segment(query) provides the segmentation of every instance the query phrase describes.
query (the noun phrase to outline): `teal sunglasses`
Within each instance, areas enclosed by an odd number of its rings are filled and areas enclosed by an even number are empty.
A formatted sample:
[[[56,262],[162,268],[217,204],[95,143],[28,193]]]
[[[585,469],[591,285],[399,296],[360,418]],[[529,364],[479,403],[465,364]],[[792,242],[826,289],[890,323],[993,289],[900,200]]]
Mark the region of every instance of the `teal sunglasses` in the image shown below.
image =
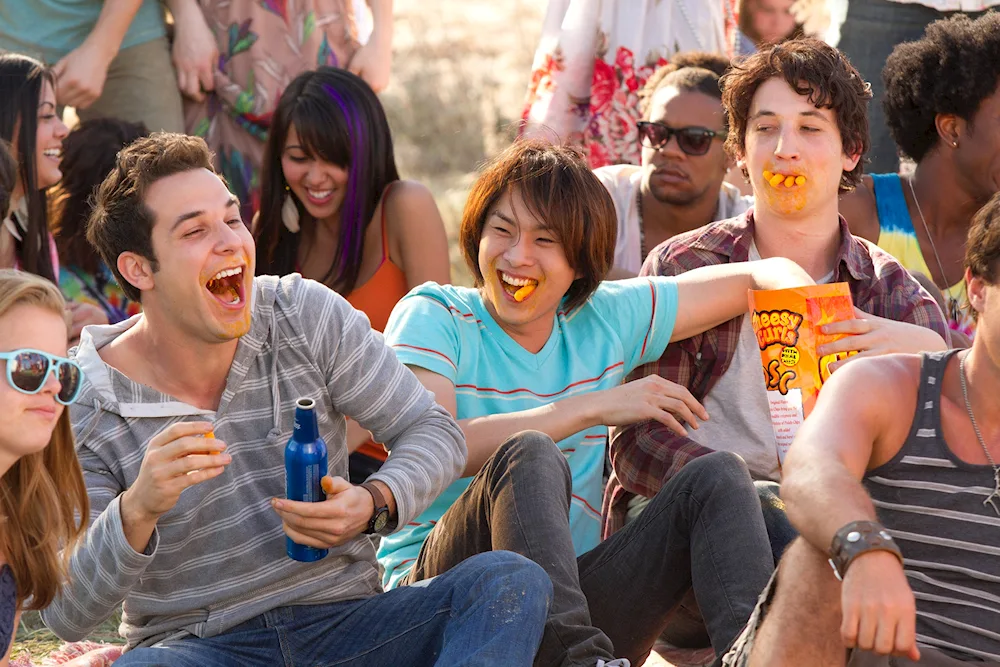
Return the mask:
[[[6,360],[6,377],[9,384],[16,390],[30,395],[39,393],[44,386],[50,373],[54,373],[61,386],[59,391],[55,397],[56,401],[64,405],[69,405],[76,400],[82,387],[83,371],[76,362],[66,358],[52,355],[38,350],[28,349],[20,349],[0,354],[0,360]]]

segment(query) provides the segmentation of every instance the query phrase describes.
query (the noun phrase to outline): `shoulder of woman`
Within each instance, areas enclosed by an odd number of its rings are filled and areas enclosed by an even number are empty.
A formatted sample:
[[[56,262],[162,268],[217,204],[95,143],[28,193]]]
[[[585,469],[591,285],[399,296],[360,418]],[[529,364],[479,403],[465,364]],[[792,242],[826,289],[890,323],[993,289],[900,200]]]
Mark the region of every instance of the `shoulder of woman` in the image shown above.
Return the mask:
[[[387,226],[391,230],[405,228],[406,231],[427,229],[429,225],[442,226],[440,213],[433,195],[425,185],[416,181],[408,180],[401,180],[394,183],[383,198],[382,203],[386,217]]]

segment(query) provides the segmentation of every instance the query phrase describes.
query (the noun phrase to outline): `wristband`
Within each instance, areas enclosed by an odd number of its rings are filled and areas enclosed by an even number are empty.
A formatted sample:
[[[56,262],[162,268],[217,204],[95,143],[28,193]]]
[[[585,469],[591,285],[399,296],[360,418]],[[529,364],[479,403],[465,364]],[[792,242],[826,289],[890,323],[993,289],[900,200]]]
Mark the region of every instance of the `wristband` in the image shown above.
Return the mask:
[[[871,551],[887,551],[894,554],[902,565],[903,561],[902,553],[897,544],[885,528],[880,523],[869,521],[856,521],[847,524],[836,533],[832,541],[829,553],[829,561],[838,579],[842,581],[850,565],[858,556]]]

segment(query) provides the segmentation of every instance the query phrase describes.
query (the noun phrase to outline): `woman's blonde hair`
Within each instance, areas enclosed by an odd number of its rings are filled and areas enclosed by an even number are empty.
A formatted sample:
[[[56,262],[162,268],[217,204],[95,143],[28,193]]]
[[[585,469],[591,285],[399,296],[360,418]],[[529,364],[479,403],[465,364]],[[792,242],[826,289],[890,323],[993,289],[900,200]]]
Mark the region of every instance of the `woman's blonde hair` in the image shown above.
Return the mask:
[[[16,582],[19,607],[28,601],[28,609],[42,609],[49,605],[63,584],[67,571],[68,556],[82,536],[89,513],[89,504],[81,469],[78,462],[67,408],[60,416],[47,447],[42,451],[22,457],[0,478],[0,551],[6,559]],[[33,274],[0,269],[0,318],[17,306],[29,305],[46,309],[65,317],[65,301],[54,284]]]

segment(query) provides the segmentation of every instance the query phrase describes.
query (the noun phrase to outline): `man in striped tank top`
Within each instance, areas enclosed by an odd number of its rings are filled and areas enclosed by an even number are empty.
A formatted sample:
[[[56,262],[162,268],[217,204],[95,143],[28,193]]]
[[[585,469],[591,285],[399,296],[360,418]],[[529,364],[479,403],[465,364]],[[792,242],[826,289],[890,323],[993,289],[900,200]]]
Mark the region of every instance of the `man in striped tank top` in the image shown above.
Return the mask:
[[[922,665],[1000,665],[1000,446],[1000,197],[998,193],[974,218],[967,242],[965,282],[978,330],[972,349],[858,360],[837,371],[825,387],[814,411],[802,426],[787,458],[782,492],[792,523],[802,535],[790,546],[742,635],[724,658],[723,665],[796,665],[868,667]]]

